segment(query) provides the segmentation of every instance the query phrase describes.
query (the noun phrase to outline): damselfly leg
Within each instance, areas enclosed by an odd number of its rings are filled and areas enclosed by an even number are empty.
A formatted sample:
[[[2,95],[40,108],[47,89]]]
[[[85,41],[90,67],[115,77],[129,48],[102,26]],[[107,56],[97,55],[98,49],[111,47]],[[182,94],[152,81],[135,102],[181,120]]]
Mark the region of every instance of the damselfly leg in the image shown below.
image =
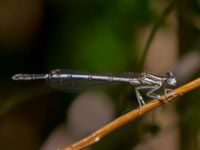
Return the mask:
[[[141,108],[144,104],[145,106],[145,100],[144,102],[143,98],[137,88],[135,88],[135,91],[138,103],[139,103],[139,107]]]
[[[140,107],[143,105],[145,105],[145,103],[139,91],[139,90],[143,89],[147,89],[149,91],[146,92],[146,96],[152,98],[158,99],[161,97],[159,96],[161,95],[154,93],[162,87],[160,86],[136,86],[135,89],[138,102]]]

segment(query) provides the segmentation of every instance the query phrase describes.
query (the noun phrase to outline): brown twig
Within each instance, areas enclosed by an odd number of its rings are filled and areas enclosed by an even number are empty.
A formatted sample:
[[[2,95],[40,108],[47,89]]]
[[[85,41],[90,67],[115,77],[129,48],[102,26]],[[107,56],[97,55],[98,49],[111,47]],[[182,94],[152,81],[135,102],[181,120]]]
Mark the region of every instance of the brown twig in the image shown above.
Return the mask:
[[[197,78],[197,79],[186,84],[176,89],[165,95],[161,96],[161,98],[159,99],[155,99],[145,105],[140,108],[133,110],[122,116],[116,119],[90,135],[79,141],[73,144],[68,147],[63,149],[64,150],[79,150],[91,145],[97,142],[103,138],[106,135],[129,122],[139,117],[143,114],[163,104],[163,102],[169,102],[175,98],[184,94],[198,87],[200,87],[200,78]]]

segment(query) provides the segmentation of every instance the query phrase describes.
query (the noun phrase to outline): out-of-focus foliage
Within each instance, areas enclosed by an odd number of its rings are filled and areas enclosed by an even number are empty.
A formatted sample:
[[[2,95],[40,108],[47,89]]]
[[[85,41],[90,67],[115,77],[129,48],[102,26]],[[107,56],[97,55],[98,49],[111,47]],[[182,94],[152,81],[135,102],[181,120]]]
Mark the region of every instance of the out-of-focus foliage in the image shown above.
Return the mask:
[[[134,42],[135,36],[135,32],[139,26],[137,25],[144,25],[150,22],[152,15],[149,6],[149,1],[92,1],[74,2],[70,1],[66,2],[52,2],[48,6],[49,10],[53,9],[53,13],[50,20],[55,19],[53,31],[55,35],[49,38],[51,44],[47,48],[49,53],[47,60],[48,66],[57,66],[84,69],[103,71],[115,70],[113,71],[122,70],[128,67],[131,61],[133,67],[136,64],[137,48]],[[58,8],[54,10],[55,3]],[[56,60],[58,61],[51,61]]]
[[[17,82],[11,81],[10,77],[16,73],[43,73],[54,69],[61,68],[94,71],[118,72],[121,71],[141,71],[138,65],[140,61],[140,40],[137,35],[145,28],[149,28],[152,24],[156,24],[157,20],[162,14],[165,5],[171,1],[151,0],[59,0],[55,1],[51,0],[46,1],[36,0],[23,0],[19,1],[15,0],[1,0],[0,5],[0,90],[0,149],[8,150],[38,149],[48,137],[53,129],[59,124],[66,121],[66,113],[68,108],[74,99],[75,95],[58,92],[51,90],[40,82]],[[199,21],[199,1],[195,0],[175,1],[175,4],[179,39],[178,44],[181,57],[189,52],[196,45],[198,45],[200,25]],[[142,142],[144,135],[155,137],[162,128],[155,122],[150,125],[140,120],[133,122],[113,133],[93,147],[93,149],[131,149]],[[181,149],[185,148],[185,150],[199,148],[198,139],[200,126],[199,109],[199,90],[198,90],[184,97],[185,103],[181,101],[178,105],[178,110],[180,118],[180,133]],[[120,110],[121,105],[132,106],[132,99],[134,99],[131,91],[122,88],[112,92],[115,101],[113,102],[120,111],[115,114],[121,114],[124,110]],[[199,46],[197,46],[196,51],[199,51]],[[196,142],[194,147],[193,138]]]

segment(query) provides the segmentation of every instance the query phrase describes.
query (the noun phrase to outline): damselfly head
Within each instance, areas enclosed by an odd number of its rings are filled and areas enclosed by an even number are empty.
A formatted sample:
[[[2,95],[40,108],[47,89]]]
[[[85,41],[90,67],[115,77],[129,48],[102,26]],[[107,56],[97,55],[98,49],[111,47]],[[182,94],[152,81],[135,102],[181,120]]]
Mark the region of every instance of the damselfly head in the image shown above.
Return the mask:
[[[176,84],[176,80],[172,72],[167,72],[166,75],[165,74],[167,84],[171,86],[175,86]]]

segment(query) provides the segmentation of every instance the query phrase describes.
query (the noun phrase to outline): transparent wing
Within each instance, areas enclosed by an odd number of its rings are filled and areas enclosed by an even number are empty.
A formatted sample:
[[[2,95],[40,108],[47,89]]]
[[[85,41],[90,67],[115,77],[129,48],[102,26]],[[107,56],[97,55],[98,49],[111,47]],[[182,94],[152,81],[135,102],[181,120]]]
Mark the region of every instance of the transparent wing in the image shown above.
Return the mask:
[[[48,79],[47,82],[50,86],[56,89],[63,91],[78,92],[86,90],[97,89],[99,89],[111,87],[122,83],[123,82],[110,81],[98,80],[94,80],[71,78],[65,78],[67,79],[60,78],[62,79],[56,78],[58,79]],[[66,70],[62,69],[64,70],[54,70],[50,73],[53,74],[71,74],[86,75],[90,75],[97,76],[95,75],[101,76],[118,77],[129,78],[138,77],[139,74],[131,73],[102,73],[104,74],[98,73],[84,72],[80,71],[70,70]]]

